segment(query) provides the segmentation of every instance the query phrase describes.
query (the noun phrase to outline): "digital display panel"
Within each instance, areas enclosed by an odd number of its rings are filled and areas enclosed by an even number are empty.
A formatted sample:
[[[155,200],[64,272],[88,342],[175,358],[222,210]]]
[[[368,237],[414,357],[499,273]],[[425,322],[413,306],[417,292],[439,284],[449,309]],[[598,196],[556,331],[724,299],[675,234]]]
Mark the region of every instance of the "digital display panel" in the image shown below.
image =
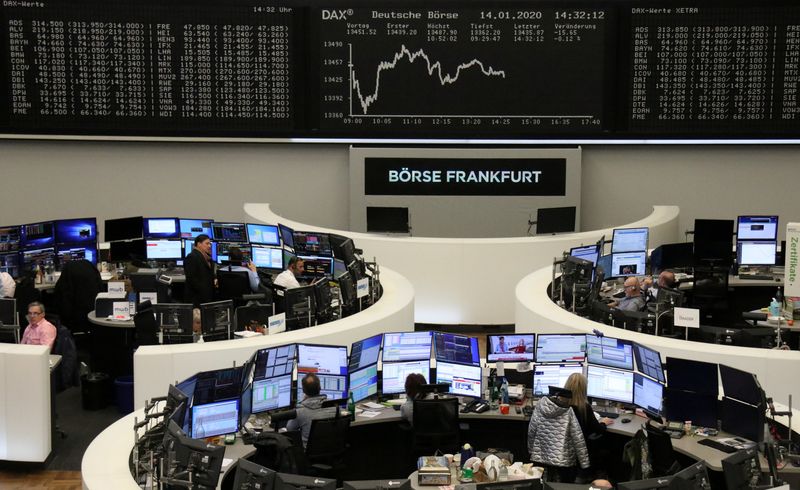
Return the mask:
[[[253,224],[247,223],[247,233],[249,240],[252,244],[267,245],[276,246],[280,245],[280,239],[278,227],[274,225],[258,224]]]
[[[186,239],[193,239],[202,234],[209,236],[211,238],[213,234],[212,227],[213,220],[209,219],[185,219],[181,218],[179,221],[180,237]]]
[[[487,335],[487,362],[505,361],[510,362],[518,362],[533,361],[535,352],[535,334],[510,334],[506,335]]]
[[[586,345],[586,334],[541,334],[537,336],[536,363],[551,362],[580,362],[585,359]]]
[[[68,244],[89,243],[97,241],[97,226],[95,218],[84,218],[82,219],[77,219],[59,220],[55,221],[55,239],[57,244]]]
[[[593,335],[587,335],[587,360],[589,363],[602,365],[622,369],[633,370],[634,357],[632,343],[629,341],[607,337],[600,337]]]
[[[579,364],[537,364],[533,370],[533,396],[544,396],[549,394],[549,386],[555,386],[563,389],[567,380],[572,373],[583,373],[583,366]]]
[[[481,367],[476,365],[467,365],[444,362],[437,362],[436,369],[436,383],[445,383],[450,384],[449,394],[477,398],[482,398],[481,381]]]
[[[408,375],[412,373],[416,373],[420,374],[425,378],[426,382],[430,379],[430,360],[420,360],[400,362],[384,362],[382,366],[382,392],[385,394],[396,394],[405,392],[405,381]]]
[[[613,369],[594,365],[587,365],[587,394],[590,398],[594,398],[625,403],[633,403],[633,372]]]

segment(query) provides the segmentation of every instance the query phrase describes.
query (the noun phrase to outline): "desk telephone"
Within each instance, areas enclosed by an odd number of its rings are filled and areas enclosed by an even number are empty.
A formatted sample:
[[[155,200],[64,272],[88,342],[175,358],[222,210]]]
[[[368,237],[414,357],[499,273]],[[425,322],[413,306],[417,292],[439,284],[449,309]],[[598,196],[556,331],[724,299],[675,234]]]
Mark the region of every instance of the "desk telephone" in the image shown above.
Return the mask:
[[[487,411],[490,409],[490,405],[488,401],[483,399],[475,399],[466,404],[460,413],[468,413],[472,412],[477,413],[482,413]]]

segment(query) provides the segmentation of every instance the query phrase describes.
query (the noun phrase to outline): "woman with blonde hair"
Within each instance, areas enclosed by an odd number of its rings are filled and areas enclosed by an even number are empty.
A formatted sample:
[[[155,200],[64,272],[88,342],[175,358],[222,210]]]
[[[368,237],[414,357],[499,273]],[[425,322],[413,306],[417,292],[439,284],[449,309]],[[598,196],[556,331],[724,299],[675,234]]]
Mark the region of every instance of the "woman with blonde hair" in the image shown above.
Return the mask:
[[[583,433],[587,446],[594,476],[595,477],[607,475],[608,459],[607,451],[599,442],[600,435],[606,430],[606,426],[612,424],[613,420],[605,417],[598,420],[593,411],[587,397],[587,378],[581,373],[573,373],[567,379],[564,388],[571,392],[571,397],[568,401],[576,416]]]

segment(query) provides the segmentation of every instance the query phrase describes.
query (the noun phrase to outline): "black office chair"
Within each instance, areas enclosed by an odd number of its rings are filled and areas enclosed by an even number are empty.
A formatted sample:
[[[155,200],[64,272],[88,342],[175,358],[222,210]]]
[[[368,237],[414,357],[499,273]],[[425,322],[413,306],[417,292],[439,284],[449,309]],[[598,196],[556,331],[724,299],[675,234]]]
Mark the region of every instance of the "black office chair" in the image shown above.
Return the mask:
[[[347,438],[351,418],[339,416],[337,410],[337,416],[331,418],[317,419],[312,421],[305,453],[311,475],[341,480],[341,473],[345,464],[345,455],[347,448]]]
[[[16,299],[12,298],[0,298],[0,342],[7,343],[19,343],[22,335],[18,320],[17,303]]]
[[[731,316],[731,311],[728,293],[728,268],[706,268],[696,267],[694,273],[694,286],[692,290],[693,307],[700,309],[701,323],[720,326],[731,325],[734,320]]]
[[[91,326],[86,315],[95,309],[95,298],[100,291],[102,282],[99,272],[92,263],[84,259],[68,261],[63,265],[61,275],[55,285],[54,292],[57,311],[63,323],[75,334],[84,334],[91,332]]]
[[[414,399],[413,404],[413,448],[416,456],[436,454],[437,449],[441,454],[458,452],[460,444],[458,399],[454,398],[435,398],[433,399]]]
[[[137,347],[143,345],[154,345],[158,344],[158,327],[152,305],[150,301],[144,301],[137,306],[137,312],[134,316],[135,334],[135,344]]]
[[[265,292],[260,294],[244,295],[242,298],[248,301],[246,305],[236,308],[234,317],[235,321],[236,331],[241,331],[246,329],[246,327],[254,325],[266,325],[269,317],[273,315],[273,307],[271,300],[267,300]]]
[[[651,425],[649,421],[646,426],[648,451],[654,477],[666,476],[671,475],[680,470],[680,466],[673,451],[671,436],[665,431]]]
[[[235,309],[242,306],[246,303],[242,298],[245,295],[252,293],[248,273],[244,271],[233,271],[222,269],[217,272],[218,286],[218,295],[220,300],[233,300]]]

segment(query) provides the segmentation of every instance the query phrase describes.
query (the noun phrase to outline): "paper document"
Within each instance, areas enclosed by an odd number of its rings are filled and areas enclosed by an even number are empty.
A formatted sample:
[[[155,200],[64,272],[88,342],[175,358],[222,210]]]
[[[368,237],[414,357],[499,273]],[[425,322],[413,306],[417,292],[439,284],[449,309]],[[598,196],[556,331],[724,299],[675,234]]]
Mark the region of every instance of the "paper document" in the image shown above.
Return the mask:
[[[374,411],[364,411],[358,416],[366,418],[372,418],[377,416],[381,413],[380,412]]]
[[[362,404],[363,407],[375,410],[378,410],[384,408],[384,405],[378,403],[372,402],[367,402]]]

